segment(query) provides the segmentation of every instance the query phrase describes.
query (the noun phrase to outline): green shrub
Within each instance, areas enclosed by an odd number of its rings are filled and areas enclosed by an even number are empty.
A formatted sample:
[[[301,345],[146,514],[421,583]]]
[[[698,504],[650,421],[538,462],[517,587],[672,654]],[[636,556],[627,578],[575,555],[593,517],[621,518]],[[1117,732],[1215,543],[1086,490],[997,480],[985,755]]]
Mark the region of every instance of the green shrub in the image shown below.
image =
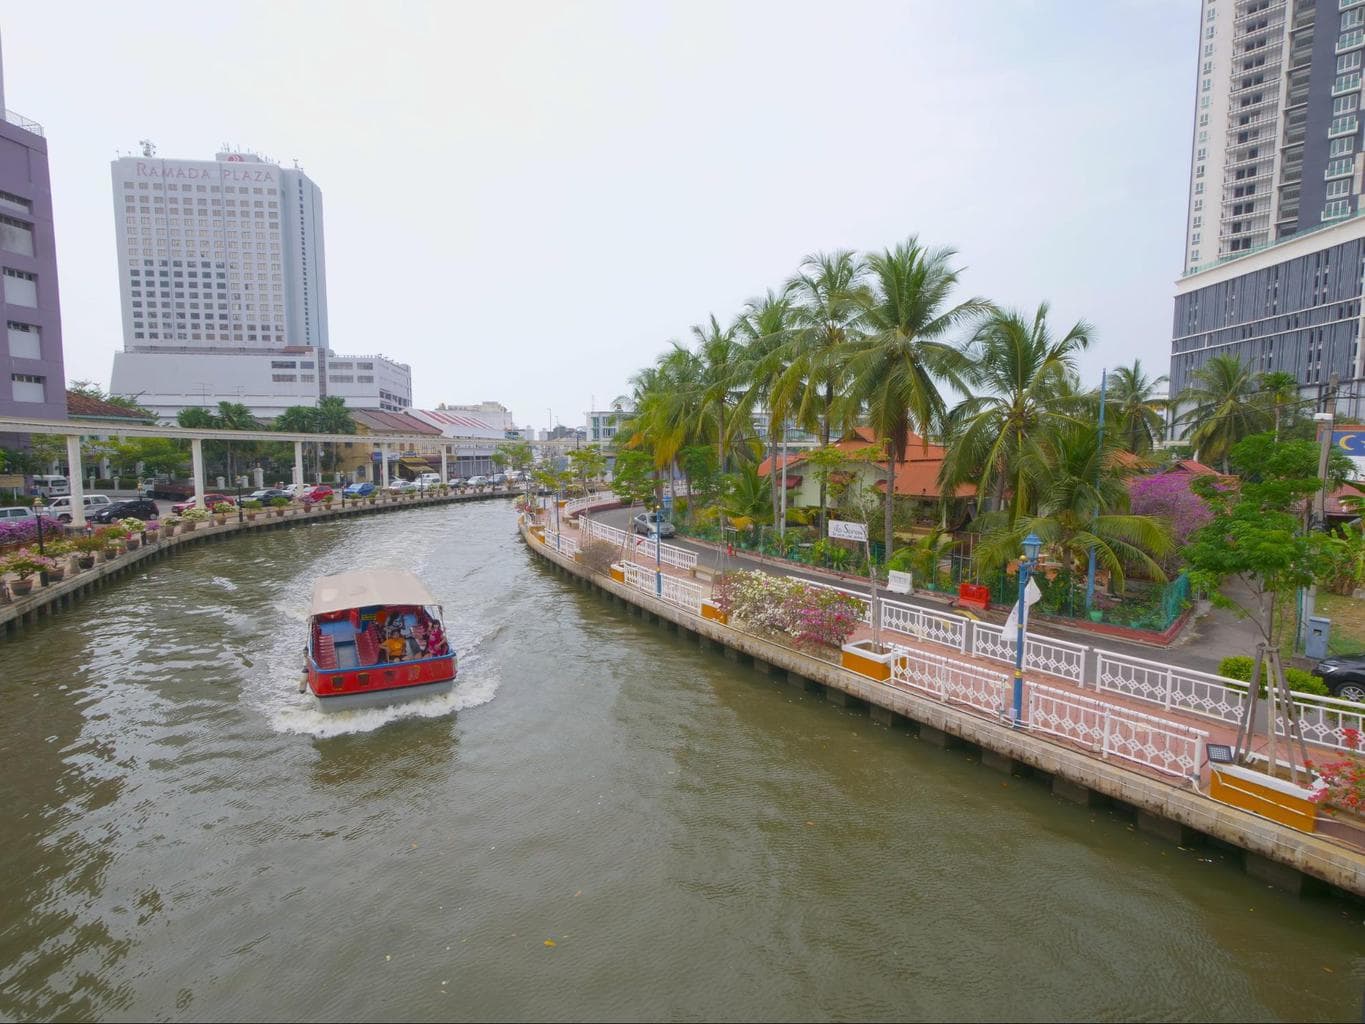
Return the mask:
[[[1290,690],[1313,695],[1330,696],[1330,691],[1322,678],[1305,670],[1289,666],[1285,671],[1286,682]],[[1255,660],[1249,656],[1230,656],[1221,660],[1218,674],[1249,684]],[[1264,678],[1260,687],[1260,695],[1265,697],[1267,690]],[[1263,674],[1268,671],[1268,666],[1263,669]]]

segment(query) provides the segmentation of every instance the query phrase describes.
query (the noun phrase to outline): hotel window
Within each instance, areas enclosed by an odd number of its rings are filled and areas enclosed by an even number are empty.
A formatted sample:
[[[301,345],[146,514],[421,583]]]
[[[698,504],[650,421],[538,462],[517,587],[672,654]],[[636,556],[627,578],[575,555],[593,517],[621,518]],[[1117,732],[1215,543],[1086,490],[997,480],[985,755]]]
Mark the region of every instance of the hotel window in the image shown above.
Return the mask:
[[[1327,203],[1321,216],[1324,221],[1333,219],[1337,219],[1348,216],[1350,212],[1350,207],[1349,200],[1334,200]]]
[[[1362,56],[1361,52],[1357,51],[1339,56],[1337,62],[1337,74],[1343,74],[1358,69],[1362,66]]]
[[[1329,157],[1335,157],[1344,156],[1353,152],[1355,139],[1349,136],[1332,140],[1329,149]]]
[[[9,352],[12,357],[18,358],[41,359],[40,330],[39,326],[13,321],[7,321]]]
[[[1328,133],[1329,137],[1334,137],[1347,134],[1354,134],[1358,127],[1358,120],[1356,116],[1353,115],[1334,119],[1330,124]]]
[[[1342,32],[1365,25],[1365,9],[1361,9],[1357,8],[1346,12],[1342,14],[1340,28]]]
[[[40,403],[45,400],[44,388],[45,377],[26,374],[14,373],[11,375],[13,400],[17,402],[35,402]]]
[[[1349,179],[1345,178],[1329,182],[1326,191],[1326,198],[1330,200],[1345,197],[1351,195],[1351,183]]]
[[[37,307],[36,275],[6,267],[3,270],[3,290],[5,303]]]
[[[1323,178],[1329,179],[1346,176],[1350,176],[1354,170],[1354,157],[1344,157],[1329,161]]]
[[[1337,77],[1333,85],[1332,94],[1336,96],[1347,92],[1360,90],[1362,77],[1358,71],[1350,74],[1344,75]]]
[[[272,374],[272,382],[297,382],[297,374],[277,374]]]

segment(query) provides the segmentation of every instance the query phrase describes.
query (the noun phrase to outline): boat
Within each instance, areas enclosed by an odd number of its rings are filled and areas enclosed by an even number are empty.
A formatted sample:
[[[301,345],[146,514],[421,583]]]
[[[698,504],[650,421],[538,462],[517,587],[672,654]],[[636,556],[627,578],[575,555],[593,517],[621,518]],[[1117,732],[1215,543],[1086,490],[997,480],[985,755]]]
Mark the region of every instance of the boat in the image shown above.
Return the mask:
[[[445,634],[441,606],[423,583],[410,572],[388,569],[369,569],[320,578],[315,582],[309,619],[304,678],[299,691],[308,690],[320,710],[328,712],[382,706],[449,692],[453,688],[457,670],[456,657]]]

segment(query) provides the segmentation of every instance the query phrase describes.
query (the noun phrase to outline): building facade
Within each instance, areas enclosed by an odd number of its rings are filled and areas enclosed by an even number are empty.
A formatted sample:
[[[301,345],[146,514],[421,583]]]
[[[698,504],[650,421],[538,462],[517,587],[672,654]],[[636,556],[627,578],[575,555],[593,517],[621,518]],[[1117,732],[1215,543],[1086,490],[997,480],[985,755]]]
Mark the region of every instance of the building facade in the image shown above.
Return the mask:
[[[42,126],[4,108],[4,88],[0,81],[0,305],[6,324],[6,344],[0,351],[0,415],[53,419],[66,419],[66,393],[53,216],[47,146]],[[18,437],[0,435],[0,444],[12,445],[21,443]]]
[[[1172,334],[1171,392],[1178,397],[1196,371],[1213,355],[1233,355],[1256,372],[1284,371],[1295,375],[1303,397],[1355,408],[1361,391],[1361,336],[1362,212],[1361,94],[1365,60],[1365,0],[1202,0],[1183,276],[1177,282]]]
[[[329,344],[321,190],[301,170],[284,168],[250,153],[218,153],[213,161],[160,159],[148,148],[142,157],[122,157],[111,163],[122,308],[124,351],[115,354],[111,392],[132,397],[167,420],[184,407],[240,401],[261,417],[275,416],[290,405],[311,404],[328,395],[341,395],[350,404],[399,411],[411,404],[411,368],[381,355],[349,356],[333,354]]]

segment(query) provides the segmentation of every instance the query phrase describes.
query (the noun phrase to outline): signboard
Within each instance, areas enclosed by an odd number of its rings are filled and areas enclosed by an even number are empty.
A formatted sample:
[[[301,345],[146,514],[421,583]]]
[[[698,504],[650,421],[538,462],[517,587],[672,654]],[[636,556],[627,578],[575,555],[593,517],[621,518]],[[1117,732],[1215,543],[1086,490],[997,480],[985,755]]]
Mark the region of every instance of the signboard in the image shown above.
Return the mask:
[[[1359,458],[1365,458],[1365,426],[1350,426],[1333,430],[1332,444],[1347,455]]]
[[[828,523],[828,536],[837,539],[843,539],[863,542],[867,542],[867,530],[864,524],[846,521],[832,520]]]
[[[912,574],[898,571],[892,570],[888,572],[888,588],[891,592],[905,594],[911,593],[913,589]]]

